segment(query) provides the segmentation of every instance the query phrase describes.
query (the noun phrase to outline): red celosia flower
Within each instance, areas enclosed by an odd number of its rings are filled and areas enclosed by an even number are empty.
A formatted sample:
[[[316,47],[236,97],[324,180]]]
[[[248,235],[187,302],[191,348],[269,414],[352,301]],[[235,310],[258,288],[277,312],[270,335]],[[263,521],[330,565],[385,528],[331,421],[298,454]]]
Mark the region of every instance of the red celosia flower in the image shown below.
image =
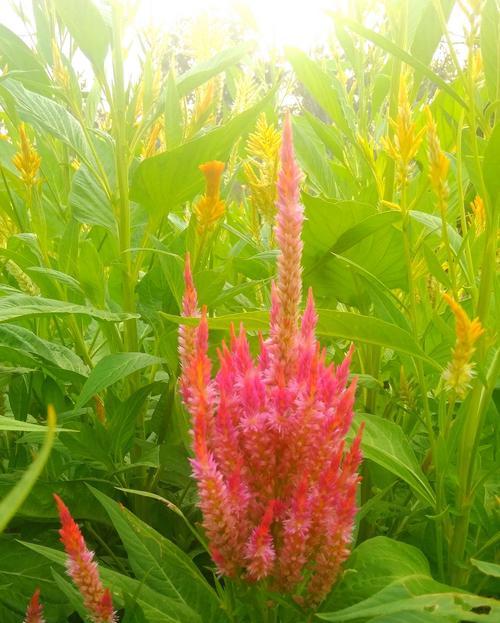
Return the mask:
[[[61,523],[60,536],[68,557],[66,564],[68,574],[71,578],[83,597],[84,606],[89,613],[90,619],[93,623],[117,623],[112,602],[111,594],[108,588],[104,588],[100,579],[97,563],[94,559],[94,553],[87,548],[84,538],[78,526],[71,515],[69,510],[58,495],[53,494],[57,504]]]
[[[359,434],[350,449],[345,450],[344,439],[352,421],[355,384],[347,385],[351,351],[337,368],[326,362],[326,354],[314,337],[317,318],[311,291],[300,324],[302,228],[303,209],[299,201],[300,171],[294,158],[291,124],[287,116],[283,133],[278,191],[276,236],[280,249],[277,285],[273,284],[269,340],[260,339],[260,354],[256,363],[252,359],[245,331],[241,328],[238,335],[232,330],[229,348],[224,342],[219,353],[220,368],[214,379],[211,375],[211,362],[208,356],[208,328],[206,310],[202,309],[198,328],[185,326],[180,329],[181,383],[183,398],[192,418],[194,457],[192,464],[211,553],[220,573],[253,581],[267,579],[271,588],[294,594],[304,592],[306,604],[315,605],[325,597],[347,556],[356,509],[357,470],[361,459]],[[200,316],[188,258],[183,312],[184,316]]]
[[[28,605],[25,616],[24,623],[45,623],[45,620],[43,616],[43,609],[42,605],[39,600],[40,594],[40,590],[36,589]]]

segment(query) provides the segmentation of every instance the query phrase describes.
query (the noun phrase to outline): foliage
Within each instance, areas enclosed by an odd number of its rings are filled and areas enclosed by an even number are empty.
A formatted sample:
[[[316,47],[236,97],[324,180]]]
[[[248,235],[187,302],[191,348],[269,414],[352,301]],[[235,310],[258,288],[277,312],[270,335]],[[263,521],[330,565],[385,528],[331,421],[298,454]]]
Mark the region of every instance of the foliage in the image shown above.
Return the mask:
[[[403,0],[352,4],[346,15],[331,15],[336,42],[309,55],[298,49],[285,50],[286,63],[259,59],[236,26],[229,36],[194,21],[179,39],[136,33],[142,46],[140,72],[129,77],[124,57],[129,25],[121,2],[33,0],[30,44],[0,23],[0,482],[0,594],[0,618],[7,623],[21,621],[37,587],[47,622],[85,616],[81,599],[64,576],[65,557],[57,537],[58,521],[53,492],[63,497],[99,560],[101,575],[123,622],[326,621],[421,622],[498,621],[500,518],[498,379],[498,281],[495,273],[500,192],[500,126],[497,122],[500,87],[500,8],[497,0]],[[318,307],[318,332],[330,360],[339,364],[352,341],[355,347],[351,371],[359,380],[350,440],[364,421],[362,481],[354,550],[337,585],[316,611],[305,611],[287,596],[217,576],[208,552],[191,471],[190,420],[179,399],[177,339],[182,309],[184,255],[189,252],[200,303],[208,307],[211,355],[232,323],[244,322],[252,351],[258,351],[258,331],[269,327],[269,284],[276,272],[277,244],[272,227],[276,157],[284,100],[293,111],[294,146],[304,176],[303,287],[312,287]],[[225,165],[217,192],[211,194],[202,170],[218,161]],[[465,24],[464,46],[455,45],[447,21],[460,11]],[[213,209],[203,228],[202,207]]]

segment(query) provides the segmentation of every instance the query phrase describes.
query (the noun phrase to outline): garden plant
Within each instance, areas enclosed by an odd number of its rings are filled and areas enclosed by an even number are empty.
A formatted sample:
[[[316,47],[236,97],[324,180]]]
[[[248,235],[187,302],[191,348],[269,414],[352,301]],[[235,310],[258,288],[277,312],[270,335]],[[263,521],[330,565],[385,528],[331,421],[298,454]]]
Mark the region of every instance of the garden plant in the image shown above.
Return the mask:
[[[12,4],[24,29],[10,29],[0,16],[0,621],[4,623],[297,623],[319,621],[369,623],[500,623],[500,479],[498,218],[500,195],[500,0],[355,0],[342,10],[325,9],[331,36],[308,53],[296,47],[261,51],[243,11],[220,17],[200,13],[181,23],[175,34],[136,27],[134,3],[117,0],[23,0]]]

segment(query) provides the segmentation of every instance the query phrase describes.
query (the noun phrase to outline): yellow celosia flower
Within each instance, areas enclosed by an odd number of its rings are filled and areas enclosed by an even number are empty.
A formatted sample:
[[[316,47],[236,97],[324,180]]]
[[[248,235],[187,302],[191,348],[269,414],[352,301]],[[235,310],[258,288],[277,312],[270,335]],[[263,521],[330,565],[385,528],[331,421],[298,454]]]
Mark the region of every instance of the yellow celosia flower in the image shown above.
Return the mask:
[[[267,222],[273,222],[276,211],[276,184],[278,172],[281,137],[279,133],[272,124],[268,124],[265,113],[261,113],[258,119],[255,131],[249,135],[246,146],[246,150],[249,157],[243,166],[247,184],[250,190],[250,201],[255,212],[262,215]]]
[[[158,119],[153,125],[148,139],[144,145],[142,150],[142,154],[143,158],[147,158],[155,155],[164,149],[164,145],[162,140],[161,135],[163,128],[163,123],[162,119]]]
[[[68,72],[66,68],[63,63],[59,48],[56,42],[52,39],[52,50],[53,64],[52,71],[55,82],[64,89],[68,91],[70,84],[70,77]]]
[[[427,125],[428,133],[429,178],[433,189],[438,199],[439,207],[443,215],[446,210],[449,193],[449,188],[447,180],[449,168],[449,161],[441,148],[439,137],[437,131],[437,127],[429,107],[427,107],[426,112],[428,121]]]
[[[422,140],[426,128],[416,131],[416,125],[413,121],[411,107],[408,98],[408,86],[406,76],[403,74],[400,81],[398,105],[398,110],[396,120],[389,120],[394,131],[394,138],[385,137],[382,141],[384,147],[391,158],[395,161],[397,169],[397,179],[399,186],[403,187],[407,185],[411,171],[412,162],[416,156]]]
[[[452,297],[445,293],[443,296],[455,315],[456,325],[456,340],[451,360],[443,374],[444,379],[447,390],[454,390],[459,397],[463,397],[470,386],[470,382],[473,376],[473,368],[474,364],[470,361],[472,356],[475,351],[475,344],[484,331],[478,318],[471,321],[466,313],[463,309]]]
[[[223,215],[225,210],[225,202],[220,199],[220,192],[221,178],[225,167],[224,163],[217,161],[209,161],[199,166],[199,168],[205,176],[206,184],[205,194],[201,198],[194,206],[193,209],[197,222],[197,231],[200,236],[212,228]]]
[[[36,178],[41,162],[41,158],[31,143],[26,133],[24,124],[21,124],[19,128],[20,143],[19,144],[20,149],[15,155],[12,160],[13,164],[19,171],[24,182],[27,186],[31,186],[35,185],[37,181]]]
[[[472,210],[474,219],[474,224],[476,235],[478,236],[485,231],[485,212],[484,203],[481,197],[479,195],[471,202],[470,206]]]

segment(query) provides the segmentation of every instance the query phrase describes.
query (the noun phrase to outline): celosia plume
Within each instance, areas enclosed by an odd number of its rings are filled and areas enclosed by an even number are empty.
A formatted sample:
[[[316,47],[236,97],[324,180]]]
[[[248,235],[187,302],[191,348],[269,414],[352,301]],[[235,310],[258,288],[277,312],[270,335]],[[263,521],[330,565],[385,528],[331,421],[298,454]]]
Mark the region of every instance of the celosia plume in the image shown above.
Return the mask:
[[[400,81],[397,118],[389,121],[394,130],[394,138],[391,140],[388,136],[383,140],[383,144],[390,157],[396,162],[397,178],[400,188],[408,185],[413,161],[416,156],[423,138],[425,127],[418,132],[412,118],[412,112],[408,96],[408,81],[406,75],[402,73]]]
[[[87,548],[84,538],[78,526],[71,515],[69,510],[58,495],[54,494],[60,516],[61,526],[59,533],[67,555],[66,569],[69,575],[82,596],[84,605],[93,623],[116,623],[116,620],[110,590],[104,588],[100,579],[97,563],[94,559],[94,553]]]
[[[257,361],[253,361],[244,327],[237,334],[232,328],[229,346],[223,343],[219,353],[219,370],[213,378],[208,353],[208,326],[206,310],[202,309],[199,327],[180,327],[181,383],[183,398],[192,418],[194,459],[192,463],[211,554],[221,574],[250,581],[267,581],[269,588],[290,593],[308,605],[315,605],[325,597],[347,556],[356,509],[357,470],[361,459],[359,434],[350,449],[345,449],[344,440],[352,420],[355,384],[347,385],[351,351],[338,368],[326,362],[326,354],[314,337],[317,318],[311,291],[301,320],[299,312],[301,297],[301,266],[303,209],[299,201],[300,171],[294,158],[291,123],[288,116],[284,126],[278,187],[276,236],[281,252],[278,262],[278,280],[273,286],[269,339],[260,338],[260,353]],[[185,275],[186,285],[182,311],[185,316],[200,316],[188,258]]]
[[[14,165],[20,173],[24,183],[28,186],[33,186],[36,182],[38,172],[41,162],[41,158],[31,143],[27,135],[24,124],[19,125],[19,134],[20,140],[19,145],[20,149],[13,157],[12,161]]]
[[[478,236],[485,231],[485,212],[484,203],[481,197],[477,195],[470,205],[473,214],[474,220],[474,225],[476,236]]]
[[[201,235],[214,226],[224,213],[225,209],[225,205],[224,201],[220,199],[220,189],[222,174],[225,167],[224,163],[217,161],[211,161],[200,165],[199,168],[205,177],[206,183],[206,188],[205,193],[197,203],[193,207],[197,222],[197,231]]]
[[[43,616],[43,609],[42,605],[39,600],[40,594],[40,590],[36,589],[29,603],[25,614],[24,623],[45,623],[45,620]]]
[[[443,296],[455,315],[456,325],[456,340],[451,360],[443,374],[443,378],[445,382],[447,389],[455,391],[458,396],[463,397],[470,386],[470,382],[473,376],[473,364],[470,360],[475,350],[475,344],[484,331],[478,318],[471,321],[466,312],[452,297],[445,293]]]
[[[447,208],[447,203],[449,195],[449,189],[447,179],[449,167],[449,161],[441,147],[436,125],[429,107],[426,110],[427,117],[428,139],[429,175],[430,182],[438,200],[440,211],[443,218]]]

